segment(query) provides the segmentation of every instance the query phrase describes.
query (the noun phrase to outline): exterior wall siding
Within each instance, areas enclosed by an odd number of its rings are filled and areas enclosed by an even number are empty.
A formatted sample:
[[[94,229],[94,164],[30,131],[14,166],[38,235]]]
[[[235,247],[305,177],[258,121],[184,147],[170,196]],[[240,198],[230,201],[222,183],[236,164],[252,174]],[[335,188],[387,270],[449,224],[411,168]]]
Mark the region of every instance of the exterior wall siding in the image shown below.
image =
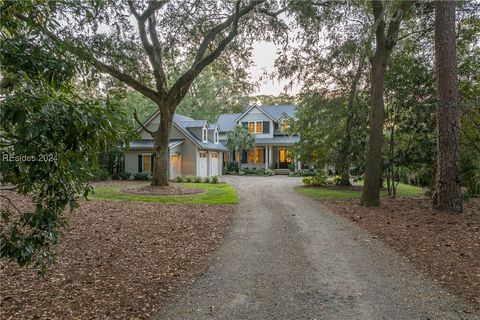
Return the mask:
[[[246,115],[239,119],[238,124],[242,125],[242,122],[259,121],[269,121],[269,133],[253,134],[255,137],[262,138],[272,138],[273,136],[273,122],[270,117],[269,117],[262,111],[256,107],[253,107]]]

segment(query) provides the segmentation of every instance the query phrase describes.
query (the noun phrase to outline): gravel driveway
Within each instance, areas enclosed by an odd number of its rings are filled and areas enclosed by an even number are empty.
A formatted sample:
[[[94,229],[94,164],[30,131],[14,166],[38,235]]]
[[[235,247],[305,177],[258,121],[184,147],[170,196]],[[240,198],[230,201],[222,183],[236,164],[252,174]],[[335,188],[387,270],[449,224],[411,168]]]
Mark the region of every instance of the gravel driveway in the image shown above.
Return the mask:
[[[451,296],[413,270],[409,263],[359,227],[328,211],[317,202],[295,193],[293,187],[301,184],[300,179],[276,176],[272,177],[224,177],[227,181],[235,185],[241,198],[237,215],[224,243],[217,252],[211,266],[206,272],[175,295],[163,314],[158,315],[157,319],[379,319],[479,319],[474,316],[462,313],[462,306]]]

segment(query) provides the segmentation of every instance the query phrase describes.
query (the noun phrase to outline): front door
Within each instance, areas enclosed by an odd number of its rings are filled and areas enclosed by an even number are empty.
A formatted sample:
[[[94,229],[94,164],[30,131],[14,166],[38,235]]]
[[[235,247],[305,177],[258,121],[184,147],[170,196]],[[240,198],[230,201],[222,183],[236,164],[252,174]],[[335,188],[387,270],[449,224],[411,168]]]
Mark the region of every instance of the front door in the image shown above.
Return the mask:
[[[287,157],[286,150],[285,148],[280,148],[279,151],[279,169],[288,169],[288,166],[291,162],[291,160]]]
[[[199,165],[198,171],[198,175],[201,177],[206,177],[207,175],[207,153],[205,152],[199,152],[199,161],[198,165]]]

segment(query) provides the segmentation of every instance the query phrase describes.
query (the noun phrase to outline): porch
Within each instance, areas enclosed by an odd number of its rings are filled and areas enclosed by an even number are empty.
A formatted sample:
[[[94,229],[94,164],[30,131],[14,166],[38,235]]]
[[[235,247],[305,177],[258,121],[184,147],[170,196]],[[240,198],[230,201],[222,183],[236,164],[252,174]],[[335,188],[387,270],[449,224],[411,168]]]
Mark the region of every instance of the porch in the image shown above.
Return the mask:
[[[260,145],[256,145],[252,150],[248,151],[224,153],[224,164],[228,161],[238,161],[239,156],[241,160],[241,168],[259,168],[272,169],[281,174],[285,172],[288,173],[289,166],[291,163],[295,163],[295,168],[297,169],[301,168],[301,163],[290,158],[288,154],[288,146]]]

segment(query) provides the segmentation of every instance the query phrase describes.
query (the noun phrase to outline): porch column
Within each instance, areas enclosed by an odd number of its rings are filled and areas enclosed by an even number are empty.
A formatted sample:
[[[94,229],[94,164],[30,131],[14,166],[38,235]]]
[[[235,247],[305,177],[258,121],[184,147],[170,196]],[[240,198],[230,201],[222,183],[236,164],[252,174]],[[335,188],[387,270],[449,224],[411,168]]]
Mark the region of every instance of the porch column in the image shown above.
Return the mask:
[[[271,144],[269,147],[269,164],[270,166],[273,162],[273,148]]]
[[[298,159],[297,164],[297,169],[300,170],[301,170],[302,166],[300,161]]]
[[[266,146],[264,147],[263,148],[264,152],[265,152],[263,161],[265,162],[265,169],[268,169],[268,147]]]

